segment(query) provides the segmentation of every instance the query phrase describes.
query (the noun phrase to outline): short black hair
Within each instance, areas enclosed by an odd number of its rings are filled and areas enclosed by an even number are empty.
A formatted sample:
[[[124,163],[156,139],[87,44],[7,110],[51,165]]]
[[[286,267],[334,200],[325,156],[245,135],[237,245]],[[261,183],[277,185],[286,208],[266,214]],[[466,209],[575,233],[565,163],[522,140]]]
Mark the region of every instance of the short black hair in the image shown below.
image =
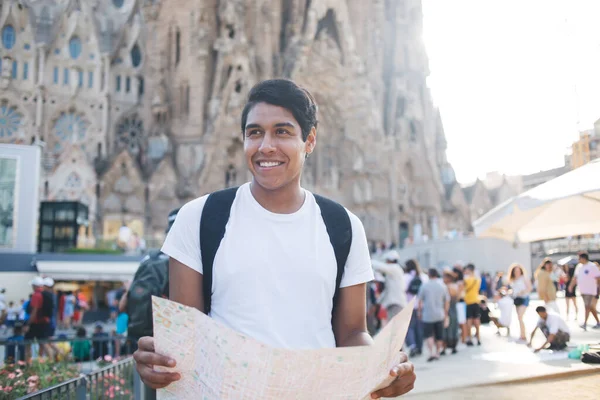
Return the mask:
[[[284,108],[290,111],[300,126],[302,131],[302,138],[305,142],[312,128],[317,128],[317,115],[318,107],[313,97],[308,90],[287,79],[269,79],[261,82],[257,84],[250,90],[247,101],[242,113],[241,124],[241,131],[244,133],[248,114],[254,106],[260,103],[265,103]]]
[[[580,258],[584,258],[587,261],[589,261],[589,255],[587,253],[583,252],[582,251],[579,255]]]
[[[440,276],[439,272],[438,270],[434,268],[430,268],[428,271],[428,275],[432,278],[439,278]]]
[[[467,269],[473,271],[475,270],[475,268],[474,264],[470,263],[466,265],[465,269]]]
[[[543,312],[546,313],[547,311],[545,307],[543,306],[539,306],[536,308],[536,312],[539,313]]]

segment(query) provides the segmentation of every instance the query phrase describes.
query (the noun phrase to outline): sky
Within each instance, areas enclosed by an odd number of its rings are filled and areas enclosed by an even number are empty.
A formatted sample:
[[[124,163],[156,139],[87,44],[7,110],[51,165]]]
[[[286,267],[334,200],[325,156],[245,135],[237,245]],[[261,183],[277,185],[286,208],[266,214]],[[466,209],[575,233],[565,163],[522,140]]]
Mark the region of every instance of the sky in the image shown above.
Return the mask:
[[[527,174],[562,166],[569,147],[578,137],[579,130],[590,129],[600,116],[600,25],[597,21],[600,15],[600,0],[422,0],[424,16],[423,38],[429,57],[430,74],[428,81],[436,105],[440,109],[448,143],[447,158],[454,167],[459,183],[469,183],[489,172],[496,171],[510,175]]]

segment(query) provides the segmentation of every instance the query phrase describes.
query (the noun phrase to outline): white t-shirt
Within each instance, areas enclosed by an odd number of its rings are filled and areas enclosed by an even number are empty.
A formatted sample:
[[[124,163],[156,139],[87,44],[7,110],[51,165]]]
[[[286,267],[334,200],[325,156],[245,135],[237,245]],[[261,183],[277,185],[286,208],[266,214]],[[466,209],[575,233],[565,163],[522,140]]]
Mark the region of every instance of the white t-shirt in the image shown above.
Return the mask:
[[[502,326],[506,327],[510,327],[512,321],[512,317],[514,302],[512,298],[508,296],[505,296],[498,300],[497,305],[500,311],[499,321]]]
[[[404,308],[407,304],[407,298],[405,290],[404,276],[404,272],[401,266],[395,263],[384,263],[373,260],[373,269],[381,273],[385,274],[385,287],[380,302],[386,308],[392,305],[396,305]]]
[[[579,290],[582,295],[597,295],[598,289],[597,279],[600,277],[600,271],[596,265],[591,262],[584,264],[578,264],[575,271],[575,275],[577,279],[577,283],[579,287]]]
[[[538,326],[546,325],[550,334],[557,334],[559,330],[565,333],[571,334],[569,328],[564,320],[557,314],[551,311],[547,311],[547,318],[545,322],[541,317],[538,321]]]
[[[307,191],[304,203],[299,210],[291,214],[276,214],[265,209],[254,199],[248,182],[239,188],[232,206],[224,237],[214,258],[211,306],[210,316],[237,331],[273,347],[299,349],[336,347],[331,323],[332,301],[335,290],[337,267],[335,256],[320,210],[312,193]],[[199,234],[200,219],[207,196],[203,196],[188,203],[181,208],[162,248],[163,252],[202,274]],[[342,288],[371,281],[373,277],[367,240],[362,223],[354,214],[348,212],[351,222],[353,239],[341,283]]]

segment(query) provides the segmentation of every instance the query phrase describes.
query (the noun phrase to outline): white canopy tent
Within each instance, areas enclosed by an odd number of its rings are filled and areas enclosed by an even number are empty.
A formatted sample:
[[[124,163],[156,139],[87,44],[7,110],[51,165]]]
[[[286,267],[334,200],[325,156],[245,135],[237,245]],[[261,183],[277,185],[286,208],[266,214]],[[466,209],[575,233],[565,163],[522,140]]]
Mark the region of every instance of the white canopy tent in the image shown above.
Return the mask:
[[[499,205],[473,223],[476,236],[481,237],[493,237],[511,241],[530,242],[577,235],[600,233],[600,158],[519,195]]]

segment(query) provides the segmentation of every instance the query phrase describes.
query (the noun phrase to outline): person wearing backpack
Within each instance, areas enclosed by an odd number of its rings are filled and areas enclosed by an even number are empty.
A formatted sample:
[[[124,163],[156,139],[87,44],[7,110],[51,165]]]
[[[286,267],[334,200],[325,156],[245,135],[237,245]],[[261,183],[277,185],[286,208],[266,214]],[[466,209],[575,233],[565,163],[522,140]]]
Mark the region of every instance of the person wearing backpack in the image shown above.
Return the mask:
[[[406,260],[404,281],[406,285],[406,293],[407,301],[409,302],[418,295],[419,292],[422,285],[428,281],[428,276],[422,272],[417,260],[411,259],[407,261]],[[424,339],[424,326],[422,321],[418,314],[418,304],[415,304],[406,339],[407,346],[410,350],[409,356],[413,357],[422,354],[422,351]]]
[[[195,199],[182,206],[161,250],[169,256],[170,299],[205,312],[212,318],[239,332],[273,347],[303,349],[371,345],[373,341],[366,327],[366,283],[373,279],[369,250],[364,229],[360,220],[341,205],[303,189],[300,183],[305,159],[315,150],[317,134],[317,106],[311,94],[290,80],[274,79],[259,83],[251,89],[241,117],[241,131],[247,165],[253,177],[251,182]],[[180,378],[178,373],[153,371],[153,366],[175,367],[174,362],[155,352],[153,338],[142,337],[135,355],[136,367],[143,381],[152,388],[164,387]],[[373,398],[398,396],[411,390],[415,381],[414,368],[405,355],[402,363],[392,367],[390,374],[395,378],[389,386],[376,392]]]
[[[168,297],[169,292],[169,257],[160,251],[150,251],[148,255],[143,258],[137,270],[131,283],[122,296],[119,302],[119,310],[121,314],[127,314],[127,345],[126,349],[128,353],[137,350],[137,343],[139,339],[145,336],[153,337],[152,300],[152,296],[163,297]],[[174,222],[179,209],[175,209],[168,214],[168,226],[165,233],[168,233]]]
[[[28,324],[28,330],[25,336],[25,340],[29,341],[34,340],[43,340],[48,339],[50,331],[50,325],[53,305],[51,301],[51,297],[44,293],[44,278],[37,276],[29,283],[32,285],[33,291],[27,310],[30,316]],[[48,354],[49,350],[47,344],[40,344],[40,355]],[[31,358],[31,346],[27,346],[27,350],[28,354],[27,359]]]

